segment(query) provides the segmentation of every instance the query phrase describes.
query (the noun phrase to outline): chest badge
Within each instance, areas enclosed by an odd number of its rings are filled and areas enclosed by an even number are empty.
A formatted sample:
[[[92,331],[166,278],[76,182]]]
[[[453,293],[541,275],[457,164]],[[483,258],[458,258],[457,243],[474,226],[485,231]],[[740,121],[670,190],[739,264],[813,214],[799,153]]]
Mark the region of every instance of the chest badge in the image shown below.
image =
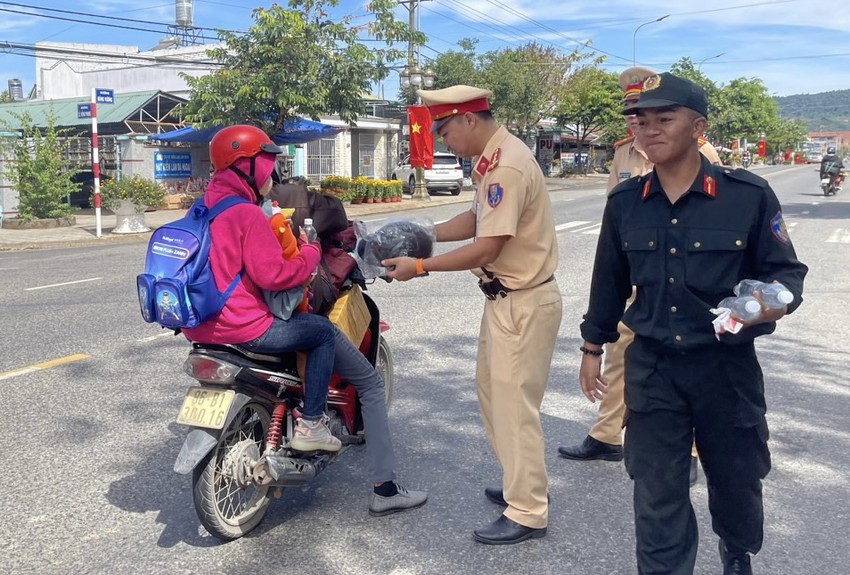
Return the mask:
[[[503,189],[499,183],[494,183],[489,185],[487,192],[487,198],[488,204],[491,208],[495,208],[499,205],[502,200],[503,196]]]

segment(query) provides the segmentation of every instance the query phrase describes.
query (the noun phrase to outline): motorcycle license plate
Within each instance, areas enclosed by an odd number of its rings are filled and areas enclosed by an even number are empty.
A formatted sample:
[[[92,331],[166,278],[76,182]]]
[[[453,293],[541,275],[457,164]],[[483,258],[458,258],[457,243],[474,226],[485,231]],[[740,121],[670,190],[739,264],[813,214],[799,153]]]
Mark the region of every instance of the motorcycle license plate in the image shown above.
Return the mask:
[[[234,390],[220,390],[197,386],[193,386],[188,388],[177,418],[177,423],[192,426],[213,429],[221,429],[224,425],[228,413],[235,394]]]
[[[821,180],[821,184],[829,184],[829,178],[825,178]]]

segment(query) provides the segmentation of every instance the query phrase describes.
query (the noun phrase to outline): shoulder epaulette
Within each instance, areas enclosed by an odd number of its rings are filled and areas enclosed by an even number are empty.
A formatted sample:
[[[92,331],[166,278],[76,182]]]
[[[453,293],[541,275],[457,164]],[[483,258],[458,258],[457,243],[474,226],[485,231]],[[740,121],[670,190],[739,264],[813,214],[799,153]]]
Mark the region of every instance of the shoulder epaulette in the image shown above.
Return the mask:
[[[707,139],[707,138],[700,136],[697,141],[698,141],[698,145],[701,147],[709,142]]]
[[[735,180],[741,182],[764,188],[769,186],[769,183],[763,178],[750,171],[740,168],[736,168],[722,167],[718,166],[718,171]]]
[[[609,198],[616,194],[627,191],[636,191],[640,190],[643,184],[643,181],[646,176],[635,176],[618,183],[608,194]]]
[[[624,145],[629,144],[635,139],[635,136],[629,136],[620,140],[619,140],[613,144],[613,148],[616,150]]]

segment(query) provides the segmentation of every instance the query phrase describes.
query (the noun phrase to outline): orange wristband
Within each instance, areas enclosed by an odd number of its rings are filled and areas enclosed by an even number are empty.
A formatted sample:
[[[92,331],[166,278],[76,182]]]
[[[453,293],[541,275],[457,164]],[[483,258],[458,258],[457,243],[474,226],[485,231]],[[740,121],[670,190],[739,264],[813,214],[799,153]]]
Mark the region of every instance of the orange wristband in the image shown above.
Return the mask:
[[[417,276],[420,276],[427,275],[427,273],[424,269],[423,260],[423,258],[418,258],[415,263],[415,269]]]

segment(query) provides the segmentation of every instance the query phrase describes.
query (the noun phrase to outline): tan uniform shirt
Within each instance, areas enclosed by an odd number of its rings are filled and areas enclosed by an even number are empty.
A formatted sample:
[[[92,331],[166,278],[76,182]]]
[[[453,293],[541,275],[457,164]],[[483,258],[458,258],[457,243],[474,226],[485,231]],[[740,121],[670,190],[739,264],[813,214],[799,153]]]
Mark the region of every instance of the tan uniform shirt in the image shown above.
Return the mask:
[[[632,137],[616,148],[610,171],[607,188],[608,193],[619,183],[632,177],[645,175],[653,169],[653,164],[647,157],[643,149],[634,137]],[[717,165],[722,163],[714,147],[707,141],[701,140],[700,152],[712,163]]]
[[[537,286],[554,274],[558,264],[558,247],[551,205],[543,174],[532,153],[524,142],[501,126],[487,144],[474,169],[480,177],[472,208],[476,216],[476,239],[480,237],[510,236],[497,259],[486,267],[506,286],[511,289],[523,289]],[[486,277],[482,269],[474,269],[474,273],[480,278]]]

